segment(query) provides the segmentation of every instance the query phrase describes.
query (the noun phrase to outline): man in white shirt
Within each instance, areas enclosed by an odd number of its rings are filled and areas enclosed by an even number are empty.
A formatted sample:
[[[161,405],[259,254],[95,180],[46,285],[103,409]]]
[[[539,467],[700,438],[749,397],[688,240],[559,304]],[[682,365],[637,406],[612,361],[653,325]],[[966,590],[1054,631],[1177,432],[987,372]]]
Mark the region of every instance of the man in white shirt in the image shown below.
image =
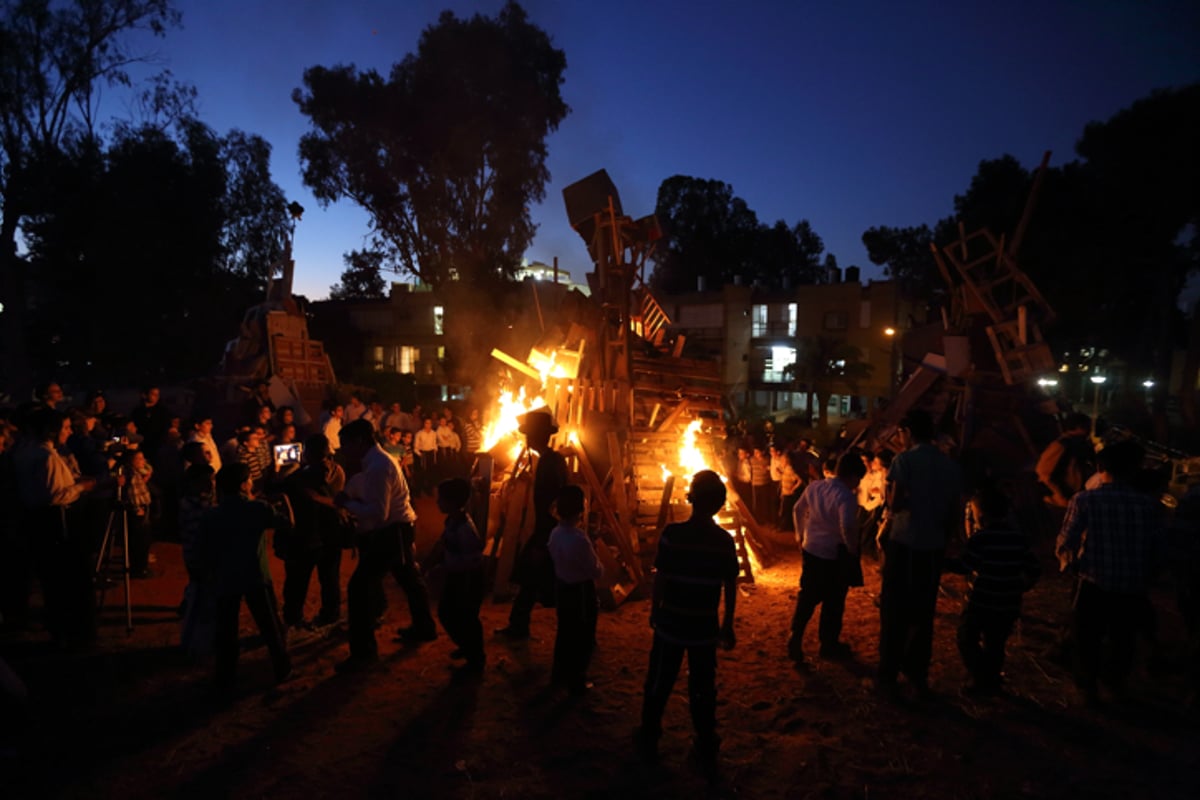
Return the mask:
[[[359,563],[347,586],[350,651],[350,658],[338,665],[338,671],[353,671],[379,658],[374,629],[375,615],[383,605],[382,579],[391,570],[407,594],[413,624],[403,635],[408,642],[428,641],[436,637],[436,628],[430,612],[428,594],[414,558],[414,526],[416,515],[411,505],[408,485],[396,461],[376,443],[373,426],[366,420],[358,420],[342,428],[342,447],[348,463],[360,463],[362,469],[353,482],[356,488],[353,497],[343,491],[334,501],[355,515],[359,538]]]
[[[850,654],[849,646],[839,640],[848,585],[843,558],[857,558],[859,550],[856,489],[867,469],[860,456],[849,452],[837,463],[836,476],[809,484],[793,508],[795,530],[801,538],[803,564],[798,597],[788,647],[788,655],[800,669],[805,663],[802,643],[805,629],[817,606],[821,606],[819,629],[820,653],[824,659],[847,658]]]
[[[329,450],[331,454],[336,453],[341,447],[340,437],[344,408],[341,404],[334,404],[327,411],[323,418],[320,431],[326,438],[329,444]]]

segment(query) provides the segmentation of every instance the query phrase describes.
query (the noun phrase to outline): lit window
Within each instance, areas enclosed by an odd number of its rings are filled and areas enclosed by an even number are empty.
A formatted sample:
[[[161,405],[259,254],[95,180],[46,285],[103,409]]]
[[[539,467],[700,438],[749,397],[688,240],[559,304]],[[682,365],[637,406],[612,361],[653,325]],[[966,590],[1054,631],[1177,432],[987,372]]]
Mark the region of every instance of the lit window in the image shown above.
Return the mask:
[[[375,371],[382,371],[384,368],[384,347],[380,346],[373,346],[373,353],[372,366]]]
[[[752,309],[752,336],[762,336],[767,335],[768,329],[768,308],[766,304],[754,305]]]
[[[787,332],[787,336],[797,336],[797,323],[798,319],[797,308],[797,303],[789,303],[787,306],[787,317],[788,315]]]
[[[444,307],[439,305],[433,307],[434,335],[444,335]]]
[[[408,346],[401,346],[399,349],[399,357],[397,365],[397,372],[404,374],[412,374],[415,370],[415,363],[418,359],[419,352],[416,347]]]
[[[796,348],[775,346],[770,348],[769,354],[765,360],[762,381],[778,383],[787,381],[790,376],[785,372],[786,368],[796,363]]]
[[[445,359],[445,347],[440,345],[437,349],[437,358],[440,362]]]

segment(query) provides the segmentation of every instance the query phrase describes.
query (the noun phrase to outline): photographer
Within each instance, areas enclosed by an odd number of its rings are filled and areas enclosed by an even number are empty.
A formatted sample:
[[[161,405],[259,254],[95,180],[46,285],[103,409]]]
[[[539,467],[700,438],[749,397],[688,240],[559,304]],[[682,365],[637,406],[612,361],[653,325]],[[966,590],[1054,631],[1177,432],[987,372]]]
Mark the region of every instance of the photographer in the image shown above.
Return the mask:
[[[286,538],[276,534],[276,552],[285,562],[284,602],[283,615],[285,624],[292,626],[308,626],[303,616],[305,602],[312,573],[315,567],[320,585],[321,607],[315,623],[318,627],[336,623],[340,616],[340,569],[343,545],[341,532],[353,523],[348,513],[336,508],[334,497],[345,488],[345,472],[334,461],[325,435],[315,434],[305,440],[303,454],[303,465],[285,479],[284,490],[292,504],[296,517],[294,530]]]
[[[96,486],[96,479],[77,476],[59,452],[72,433],[69,418],[52,408],[43,408],[33,415],[30,426],[33,439],[15,454],[14,461],[19,496],[25,509],[36,567],[42,587],[47,628],[57,643],[72,646],[89,645],[95,638],[95,602],[90,564],[92,534],[78,519],[75,508],[77,501]]]

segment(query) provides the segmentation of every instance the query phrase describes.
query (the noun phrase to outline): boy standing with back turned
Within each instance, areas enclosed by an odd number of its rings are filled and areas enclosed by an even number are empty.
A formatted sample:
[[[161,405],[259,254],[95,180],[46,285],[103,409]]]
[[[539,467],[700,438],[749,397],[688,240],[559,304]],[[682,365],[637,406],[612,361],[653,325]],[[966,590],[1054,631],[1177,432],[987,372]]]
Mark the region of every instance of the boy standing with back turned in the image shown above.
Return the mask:
[[[716,733],[716,647],[731,650],[736,643],[733,628],[739,567],[733,538],[712,519],[724,505],[727,494],[722,480],[714,471],[704,470],[695,474],[687,498],[694,510],[689,521],[667,525],[659,538],[650,622],[655,631],[646,681],[641,725],[634,740],[642,759],[652,763],[657,759],[657,745],[661,732],[661,719],[685,653],[688,658],[689,705],[695,732],[695,756],[709,781],[716,781],[719,739]],[[724,620],[717,622],[722,590],[724,594]]]

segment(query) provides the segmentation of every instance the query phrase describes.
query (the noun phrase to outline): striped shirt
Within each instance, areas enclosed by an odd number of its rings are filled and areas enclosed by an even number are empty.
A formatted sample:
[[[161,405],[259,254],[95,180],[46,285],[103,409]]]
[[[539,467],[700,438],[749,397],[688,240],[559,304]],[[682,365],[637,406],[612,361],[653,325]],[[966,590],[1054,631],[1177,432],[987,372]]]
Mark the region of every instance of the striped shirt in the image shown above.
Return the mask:
[[[1040,575],[1040,566],[1029,546],[1028,539],[1022,531],[1004,528],[988,527],[978,531],[968,539],[961,560],[962,566],[971,575],[968,605],[975,609],[1015,616],[1019,613],[1022,595]]]
[[[1056,552],[1063,567],[1074,566],[1080,577],[1108,591],[1131,594],[1144,593],[1165,557],[1166,541],[1165,524],[1161,505],[1148,495],[1121,483],[1110,483],[1093,490],[1082,491],[1072,497],[1056,545]]]
[[[655,632],[665,640],[683,646],[716,645],[720,630],[718,612],[723,584],[737,579],[739,568],[733,537],[709,518],[693,518],[686,522],[667,525],[660,536],[655,564],[656,580],[661,588],[660,602],[655,611]]]

